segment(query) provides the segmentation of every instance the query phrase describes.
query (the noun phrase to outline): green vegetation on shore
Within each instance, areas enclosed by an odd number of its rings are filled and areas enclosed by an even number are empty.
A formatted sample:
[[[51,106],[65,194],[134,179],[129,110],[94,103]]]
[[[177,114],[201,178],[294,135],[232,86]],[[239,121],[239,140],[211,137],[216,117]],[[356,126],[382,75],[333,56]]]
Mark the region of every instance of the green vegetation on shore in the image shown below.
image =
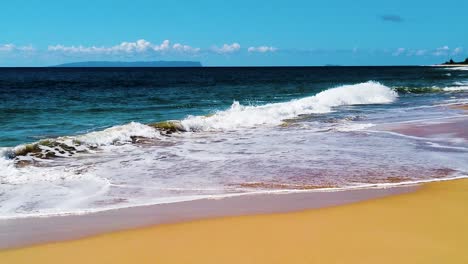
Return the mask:
[[[468,65],[468,58],[466,58],[465,61],[461,62],[456,62],[452,60],[454,59],[451,59],[448,61],[442,64],[443,65]]]

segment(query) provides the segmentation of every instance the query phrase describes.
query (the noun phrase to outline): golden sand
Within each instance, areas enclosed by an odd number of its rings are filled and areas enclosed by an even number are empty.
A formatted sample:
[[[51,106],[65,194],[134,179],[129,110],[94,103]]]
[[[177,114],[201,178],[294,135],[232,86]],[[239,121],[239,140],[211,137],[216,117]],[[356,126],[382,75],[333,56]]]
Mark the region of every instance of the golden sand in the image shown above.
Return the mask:
[[[102,235],[74,241],[56,243],[0,252],[0,263],[10,264],[19,263],[132,263],[234,263],[238,264],[251,263],[368,263],[376,264],[389,263],[468,263],[468,179],[428,184],[416,192],[342,206],[293,213],[232,217],[157,226]]]

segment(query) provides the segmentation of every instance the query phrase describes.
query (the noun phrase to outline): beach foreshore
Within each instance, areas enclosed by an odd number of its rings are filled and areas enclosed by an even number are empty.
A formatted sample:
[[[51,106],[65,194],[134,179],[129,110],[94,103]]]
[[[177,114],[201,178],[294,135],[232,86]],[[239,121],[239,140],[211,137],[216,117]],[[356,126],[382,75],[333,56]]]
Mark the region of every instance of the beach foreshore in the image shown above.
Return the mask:
[[[387,187],[324,191],[302,191],[278,193],[261,193],[228,197],[124,208],[85,214],[7,219],[0,219],[0,263],[266,263],[468,263],[468,211],[466,204],[468,197],[468,179],[459,179],[421,184],[391,185]],[[468,140],[466,115],[435,120],[404,122],[387,125],[381,130],[422,139],[431,138],[449,144],[454,137],[458,141]],[[466,105],[457,105],[450,108],[466,111]],[[452,171],[441,170],[446,178]]]
[[[269,213],[273,208],[285,206],[281,201],[272,205],[271,200],[265,204],[271,206],[264,210],[264,214],[216,218],[155,226],[111,233],[71,241],[44,244],[25,248],[5,250],[0,252],[0,263],[467,263],[468,233],[466,200],[468,199],[468,180],[464,179],[426,184],[416,190],[402,193],[349,204],[318,209],[304,210],[298,206],[294,209],[303,211],[284,213]],[[218,206],[236,211],[236,207],[231,200],[231,204],[222,202]],[[119,219],[101,218],[111,224]],[[87,223],[74,222],[79,226]],[[303,196],[307,201],[311,197]],[[256,197],[257,202],[263,198]],[[293,201],[283,200],[288,203]]]
[[[77,239],[89,236],[116,231],[163,224],[184,222],[212,218],[234,216],[260,214],[282,213],[341,205],[398,194],[414,191],[419,186],[415,185],[403,185],[386,188],[367,188],[351,190],[327,191],[304,191],[280,193],[270,193],[254,194],[214,199],[203,199],[181,202],[124,208],[84,214],[6,219],[0,219],[0,249],[23,247],[40,243],[55,242],[59,241]]]

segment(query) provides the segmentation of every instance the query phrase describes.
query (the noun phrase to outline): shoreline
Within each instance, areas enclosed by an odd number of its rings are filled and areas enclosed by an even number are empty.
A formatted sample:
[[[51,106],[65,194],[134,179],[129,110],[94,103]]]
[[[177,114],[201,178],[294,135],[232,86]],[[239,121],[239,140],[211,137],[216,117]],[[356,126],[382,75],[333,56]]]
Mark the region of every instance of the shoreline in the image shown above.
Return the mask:
[[[216,218],[281,213],[285,213],[338,206],[395,195],[408,193],[416,191],[422,184],[417,182],[409,184],[384,186],[371,188],[348,189],[329,191],[306,191],[271,193],[260,193],[218,198],[208,198],[186,201],[121,208],[82,214],[46,216],[0,219],[0,250],[26,247],[41,244],[80,239],[101,234],[167,224],[172,224]]]
[[[207,195],[174,197],[166,201],[145,203],[141,204],[132,204],[113,207],[95,208],[89,209],[65,211],[57,213],[49,212],[30,214],[26,214],[6,215],[0,216],[0,221],[5,220],[34,219],[79,216],[93,214],[97,214],[111,211],[126,210],[134,208],[145,208],[154,206],[171,205],[176,205],[182,203],[189,203],[199,201],[205,201],[220,200],[251,196],[289,195],[294,194],[328,193],[332,193],[363,190],[380,190],[394,188],[408,188],[422,185],[423,184],[441,181],[447,181],[468,178],[468,175],[449,175],[451,176],[434,177],[426,179],[419,179],[404,181],[397,181],[368,183],[364,183],[355,186],[335,187],[327,187],[296,189],[270,189],[231,193]],[[403,136],[407,135],[390,131],[388,132]],[[370,132],[382,132],[377,130],[375,131],[370,130]]]
[[[463,248],[468,246],[468,226],[462,224],[468,215],[464,202],[468,197],[468,178],[461,176],[410,182],[374,184],[353,189],[285,190],[275,192],[235,194],[222,197],[199,198],[194,200],[119,208],[81,214],[37,216],[0,219],[0,262],[11,263],[90,263],[139,263],[154,259],[161,259],[165,263],[219,263],[220,258],[226,263],[271,263],[281,258],[281,263],[309,263],[319,259],[321,263],[420,263],[439,258],[436,264],[451,258],[457,262],[468,257],[463,255]],[[466,128],[468,120],[465,115],[431,122],[420,120],[384,125],[381,131],[423,139],[431,139],[448,143],[453,139],[468,140]],[[468,110],[466,103],[448,107],[463,112]],[[467,234],[461,239],[457,239],[461,234]],[[456,148],[448,144],[445,148]]]
[[[385,196],[343,205],[281,213],[264,213],[242,216],[227,216],[187,222],[152,226],[108,233],[77,240],[45,244],[17,249],[0,251],[0,261],[8,263],[144,263],[156,260],[160,263],[219,263],[222,259],[222,263],[465,263],[468,259],[464,250],[468,245],[468,227],[465,221],[468,216],[465,203],[468,193],[468,179],[423,184],[420,188],[395,195]]]
[[[113,207],[96,208],[58,212],[45,212],[33,214],[26,214],[4,215],[0,216],[0,221],[5,220],[32,218],[41,218],[71,216],[75,216],[89,214],[93,214],[116,210],[123,210],[138,207],[144,207],[168,204],[173,204],[203,200],[226,199],[242,196],[287,194],[309,192],[335,192],[365,189],[379,189],[422,184],[442,180],[449,180],[463,178],[463,176],[447,176],[445,177],[434,177],[426,179],[395,182],[365,183],[353,186],[333,187],[325,187],[298,189],[275,189],[255,190],[243,192],[217,194],[171,197],[166,201],[152,202],[149,203],[121,205]],[[468,140],[468,132],[464,129],[468,123],[468,115],[464,114],[445,117],[412,120],[379,124],[373,128],[361,130],[376,133],[388,133],[404,137],[408,137],[423,140],[439,140],[437,136],[446,132],[457,136],[461,139]],[[468,110],[468,104],[462,103],[455,103],[453,104],[440,106],[466,113]],[[427,124],[426,121],[432,121]]]
[[[0,249],[16,248],[45,243],[77,239],[111,232],[164,224],[169,224],[215,218],[248,215],[283,213],[345,205],[354,203],[413,192],[425,185],[440,181],[450,181],[467,177],[461,176],[447,177],[408,182],[371,184],[354,188],[333,188],[309,190],[284,190],[247,193],[207,197],[175,202],[102,209],[98,211],[73,214],[18,216],[10,218],[0,218]],[[464,128],[468,123],[466,116],[457,117],[434,123],[425,123],[420,120],[408,123],[397,123],[384,126],[384,131],[401,135],[422,138],[433,138],[450,132],[452,137],[468,140],[468,134]],[[466,103],[449,107],[461,111],[466,110]]]

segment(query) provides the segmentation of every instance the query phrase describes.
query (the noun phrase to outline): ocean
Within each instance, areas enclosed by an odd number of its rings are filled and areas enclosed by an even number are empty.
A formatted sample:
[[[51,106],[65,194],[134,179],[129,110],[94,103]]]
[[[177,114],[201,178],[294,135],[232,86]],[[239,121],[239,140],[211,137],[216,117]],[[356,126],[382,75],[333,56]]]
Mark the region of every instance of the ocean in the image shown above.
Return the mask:
[[[468,142],[457,134],[440,132],[440,124],[458,125],[460,130],[468,131],[465,111],[451,107],[468,103],[468,67],[281,67],[209,68],[0,68],[0,219],[44,215],[77,214],[117,208],[267,192],[274,193],[305,191],[335,191],[357,188],[372,188],[468,176]]]

